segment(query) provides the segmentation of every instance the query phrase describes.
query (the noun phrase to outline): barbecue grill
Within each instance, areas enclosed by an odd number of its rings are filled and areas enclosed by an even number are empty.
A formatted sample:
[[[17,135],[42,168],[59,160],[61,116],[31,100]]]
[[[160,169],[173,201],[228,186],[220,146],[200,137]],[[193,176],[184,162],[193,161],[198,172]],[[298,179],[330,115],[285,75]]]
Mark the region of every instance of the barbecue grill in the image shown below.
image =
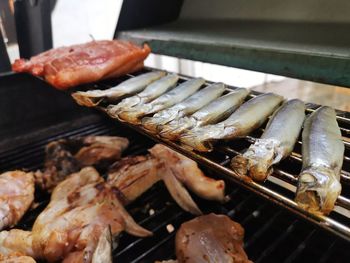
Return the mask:
[[[44,147],[49,141],[74,136],[97,135],[115,135],[128,137],[131,145],[124,155],[144,154],[156,142],[161,142],[197,161],[208,175],[217,178],[224,178],[227,184],[227,193],[231,199],[228,203],[220,204],[193,197],[205,214],[211,212],[227,214],[245,228],[245,249],[250,259],[255,262],[347,262],[350,254],[350,197],[350,113],[337,110],[337,118],[345,143],[345,156],[341,177],[342,193],[337,201],[335,210],[328,216],[313,215],[298,207],[294,201],[295,186],[301,167],[301,141],[300,137],[291,156],[279,164],[265,184],[239,179],[229,167],[229,162],[233,156],[240,154],[262,133],[263,127],[242,139],[216,144],[213,152],[201,154],[187,150],[176,143],[164,140],[151,134],[139,127],[112,120],[102,112],[76,106],[68,94],[55,90],[41,80],[24,74],[3,74],[0,79],[1,104],[0,133],[0,172],[15,169],[35,170],[42,167],[44,159]],[[269,49],[254,46],[248,37],[241,43],[233,42],[234,34],[229,33],[222,21],[212,20],[188,19],[192,15],[190,1],[171,1],[158,10],[142,15],[132,11],[143,5],[141,1],[124,1],[115,37],[149,43],[154,52],[208,62],[258,70],[327,83],[349,85],[346,71],[350,66],[343,49],[348,39],[325,41],[329,46],[335,45],[338,56],[329,58],[324,46],[311,53],[307,53],[314,43],[304,46],[288,42],[288,35],[275,35],[264,41],[273,41],[276,36],[284,37],[287,44],[278,48],[274,45]],[[118,247],[112,252],[116,262],[149,262],[174,258],[174,236],[180,224],[194,217],[178,207],[160,181],[126,209],[139,224],[154,232],[154,236],[147,238],[137,238],[123,233],[118,239]],[[48,202],[49,195],[38,191],[35,198],[38,206],[27,213],[19,224],[19,228],[30,229],[36,217]],[[137,75],[154,69],[147,68],[142,72],[75,88],[75,90],[106,89]],[[314,111],[319,105],[307,103],[307,113]],[[249,34],[249,29],[258,24],[247,23],[243,34]],[[148,5],[155,6],[163,1],[149,1]],[[322,66],[325,61],[330,63],[331,70]],[[263,27],[274,28],[273,23],[266,23]],[[222,30],[215,35],[214,29],[219,26]],[[322,31],[322,25],[316,24],[315,28]],[[182,75],[180,82],[190,78]],[[259,94],[254,91],[247,99]],[[198,11],[204,13],[205,5]],[[294,28],[289,23],[285,28]],[[253,65],[249,60],[255,58]],[[275,22],[279,27],[284,24]],[[230,91],[236,87],[227,87]]]

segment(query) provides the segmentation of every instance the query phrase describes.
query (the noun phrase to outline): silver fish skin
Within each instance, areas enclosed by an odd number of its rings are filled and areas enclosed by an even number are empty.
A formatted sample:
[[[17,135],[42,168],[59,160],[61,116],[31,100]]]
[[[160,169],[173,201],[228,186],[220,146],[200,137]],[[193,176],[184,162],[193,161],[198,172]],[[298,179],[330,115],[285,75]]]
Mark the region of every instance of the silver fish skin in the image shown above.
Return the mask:
[[[175,140],[179,139],[180,135],[184,132],[193,128],[215,123],[222,120],[226,118],[231,114],[243,103],[245,98],[249,95],[250,91],[244,88],[240,88],[232,92],[227,94],[215,100],[193,114],[193,115],[174,120],[167,124],[163,126],[160,132],[160,136],[171,140]]]
[[[301,101],[297,99],[293,99],[283,104],[273,115],[269,121],[261,138],[256,140],[243,155],[238,155],[233,158],[231,162],[231,168],[240,175],[244,176],[248,175],[257,181],[264,181],[273,171],[272,165],[278,163],[283,159],[290,155],[299,136],[305,116],[305,104]]]
[[[99,104],[104,100],[112,102],[116,101],[126,95],[133,94],[141,91],[148,85],[158,79],[166,75],[166,73],[162,71],[155,71],[140,75],[136,77],[131,78],[125,81],[114,87],[104,90],[92,90],[83,92],[79,91],[72,94],[72,96],[77,103],[82,106],[91,107],[97,106]]]
[[[340,176],[344,155],[344,144],[342,140],[341,133],[336,118],[336,114],[333,108],[325,106],[319,108],[306,119],[302,136],[302,149],[303,163],[302,170],[299,176],[295,201],[302,207],[310,212],[328,214],[333,210],[335,203],[341,191]]]
[[[156,113],[151,117],[146,117],[142,119],[142,125],[148,130],[154,133],[161,129],[163,125],[168,123],[173,120],[178,119],[187,115],[191,114],[195,112],[220,96],[225,90],[225,85],[222,83],[216,83],[208,86],[198,91],[191,96],[180,103],[169,108]]]
[[[91,263],[113,263],[112,256],[113,243],[112,236],[110,225],[103,230],[99,239],[95,250],[92,256],[92,258]]]
[[[218,140],[227,139],[231,139],[247,135],[265,122],[266,120],[276,109],[283,101],[283,97],[272,93],[268,93],[257,96],[245,103],[240,107],[227,119],[214,125],[209,125],[196,128],[188,131],[181,136],[180,141],[186,147],[202,152],[212,151],[214,142]]]
[[[116,105],[109,105],[107,108],[107,112],[111,117],[116,117],[120,111],[129,109],[129,108],[144,104],[149,102],[155,99],[175,86],[179,78],[178,74],[168,74],[168,75],[157,80],[149,85],[141,92],[131,97],[126,98]]]
[[[140,105],[136,107],[132,107],[132,108],[128,110],[122,111],[118,114],[118,119],[131,123],[136,124],[140,124],[140,118],[146,115],[155,113],[164,109],[172,106],[182,101],[189,96],[196,92],[206,81],[202,78],[195,78],[197,79],[192,79],[182,83],[173,89],[154,100],[149,103]]]

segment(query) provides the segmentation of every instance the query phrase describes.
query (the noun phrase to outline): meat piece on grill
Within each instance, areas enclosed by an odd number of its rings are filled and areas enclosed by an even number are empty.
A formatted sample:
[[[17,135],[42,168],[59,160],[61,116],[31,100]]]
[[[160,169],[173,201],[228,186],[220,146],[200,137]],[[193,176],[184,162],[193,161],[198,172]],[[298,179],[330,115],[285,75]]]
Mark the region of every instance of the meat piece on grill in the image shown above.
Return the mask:
[[[1,231],[0,234],[0,253],[4,256],[9,256],[15,254],[19,254],[28,256],[32,257],[36,257],[37,256],[34,252],[32,246],[32,234],[30,231],[26,231],[18,229],[13,229],[9,231]]]
[[[142,156],[126,157],[112,165],[108,174],[108,183],[119,189],[123,203],[128,204],[137,198],[160,180],[164,182],[171,195],[180,207],[193,214],[201,214],[201,211],[195,203],[185,187],[186,186],[197,195],[205,199],[219,201],[223,202],[227,200],[225,196],[225,183],[221,180],[215,180],[204,175],[202,171],[198,168],[197,163],[163,145],[158,144],[149,150],[150,155]]]
[[[34,177],[32,172],[28,173],[20,171],[11,171],[0,174],[0,230],[4,228],[13,226],[19,221],[31,205],[34,199]]]
[[[55,186],[69,175],[80,170],[81,168],[92,165],[97,167],[102,168],[119,159],[120,159],[122,153],[128,146],[129,142],[126,138],[113,136],[88,136],[86,137],[81,137],[65,139],[61,139],[57,141],[50,142],[46,147],[46,154],[44,168],[43,172],[39,171],[35,173],[36,182],[42,189],[52,190]]]
[[[152,233],[138,225],[119,202],[117,192],[118,190],[106,184],[94,168],[88,167],[83,169],[78,173],[70,175],[67,179],[57,185],[52,194],[50,202],[43,212],[39,215],[34,224],[32,230],[32,240],[33,249],[36,255],[51,262],[64,259],[71,253],[78,257],[83,255],[85,262],[91,262],[92,256],[98,243],[100,237],[105,228],[109,226],[113,235],[117,235],[124,230],[130,234],[143,237],[151,235]]]
[[[13,254],[6,256],[0,254],[0,262],[3,263],[35,263],[36,261],[31,257],[22,255],[19,253],[13,253]]]
[[[161,179],[158,172],[159,161],[155,158],[149,155],[143,156],[132,156],[126,157],[117,162],[110,167],[108,174],[108,183],[112,185],[118,189],[120,194],[120,199],[123,203],[125,205],[130,203],[140,196],[150,188]]]
[[[222,180],[217,180],[207,177],[199,168],[196,162],[170,149],[170,148],[160,144],[156,144],[153,148],[149,150],[153,156],[164,162],[168,166],[175,177],[179,181],[186,186],[197,195],[205,199],[209,200],[213,200],[222,202],[226,201],[225,192],[225,182]]]
[[[143,62],[151,51],[148,45],[140,47],[130,42],[117,40],[110,41],[108,40],[103,40],[99,41],[92,41],[87,43],[52,49],[33,57],[29,60],[21,59],[17,59],[12,66],[13,71],[18,72],[27,72],[36,76],[44,77],[50,84],[59,89],[67,89],[74,86],[109,78],[116,77],[137,71],[143,67]]]
[[[211,213],[211,214],[198,217],[182,224],[176,235],[175,241],[177,261],[179,263],[206,263],[210,262],[241,263],[247,263],[251,262],[243,249],[244,230],[241,225],[233,221],[228,217],[224,215],[218,215]],[[162,261],[166,263],[170,261]]]

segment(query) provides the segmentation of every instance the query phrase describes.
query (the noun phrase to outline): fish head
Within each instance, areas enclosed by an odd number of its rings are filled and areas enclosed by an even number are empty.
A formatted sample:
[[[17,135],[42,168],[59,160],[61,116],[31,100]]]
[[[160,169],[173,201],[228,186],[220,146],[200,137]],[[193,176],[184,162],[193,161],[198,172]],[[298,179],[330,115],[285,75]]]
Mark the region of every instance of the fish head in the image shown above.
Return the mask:
[[[339,195],[341,191],[341,184],[337,179],[335,174],[333,170],[327,167],[317,166],[319,167],[313,167],[306,169],[301,173],[299,177],[295,201],[302,207],[307,210],[314,213],[318,213],[329,214],[333,210],[336,200]]]

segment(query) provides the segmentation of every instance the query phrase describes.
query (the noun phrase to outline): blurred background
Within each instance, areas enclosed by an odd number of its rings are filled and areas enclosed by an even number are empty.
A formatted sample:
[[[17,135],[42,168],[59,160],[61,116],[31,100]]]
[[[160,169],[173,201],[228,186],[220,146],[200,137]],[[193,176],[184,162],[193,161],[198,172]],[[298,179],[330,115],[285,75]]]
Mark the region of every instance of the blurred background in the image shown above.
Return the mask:
[[[145,62],[146,66],[158,68],[196,77],[200,76],[212,81],[223,82],[229,85],[250,88],[259,91],[267,92],[269,91],[277,93],[289,98],[299,98],[305,101],[332,106],[338,109],[343,110],[350,111],[350,89],[304,81],[263,73],[188,60],[152,54]],[[75,44],[89,41],[93,39],[112,39],[118,19],[122,3],[122,0],[50,0],[52,12],[52,34],[54,47]],[[12,62],[19,57],[13,15],[13,0],[0,0],[0,28]]]

